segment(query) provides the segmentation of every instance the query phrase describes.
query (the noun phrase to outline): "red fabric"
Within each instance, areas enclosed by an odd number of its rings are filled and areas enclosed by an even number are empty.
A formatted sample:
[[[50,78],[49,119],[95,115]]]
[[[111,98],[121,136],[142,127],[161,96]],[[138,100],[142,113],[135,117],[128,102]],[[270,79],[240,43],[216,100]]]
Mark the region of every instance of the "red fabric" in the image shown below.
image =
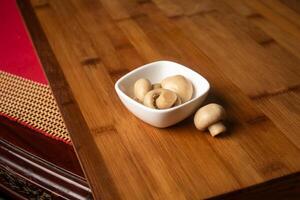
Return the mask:
[[[67,141],[63,139],[50,134],[42,130],[36,128],[27,124],[26,123],[21,121],[16,118],[12,117],[0,112],[0,115],[3,116],[12,121],[14,121],[33,130],[42,134],[53,139],[61,141],[67,144],[72,145],[72,142],[71,141]]]
[[[37,55],[26,27],[18,8],[15,0],[0,0],[0,71],[4,71],[36,82],[44,84],[49,84],[44,73],[39,59]],[[71,144],[71,143],[65,140],[58,137],[52,135],[44,131],[31,126],[23,121],[8,115],[0,112],[0,115],[17,122],[25,126],[54,139],[62,141],[66,143]]]
[[[40,63],[32,43],[16,4],[15,0],[0,0],[0,70],[10,73],[44,84],[48,84]]]

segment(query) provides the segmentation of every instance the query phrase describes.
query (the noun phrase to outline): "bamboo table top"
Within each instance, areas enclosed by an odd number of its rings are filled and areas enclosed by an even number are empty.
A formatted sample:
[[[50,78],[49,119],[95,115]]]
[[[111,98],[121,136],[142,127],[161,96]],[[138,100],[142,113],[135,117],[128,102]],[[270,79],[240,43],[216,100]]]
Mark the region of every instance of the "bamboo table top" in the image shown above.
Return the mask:
[[[29,6],[28,1],[19,0],[20,8],[68,128],[78,157],[96,199],[198,199],[211,197],[243,188],[296,172],[300,170],[300,21],[300,2],[295,0],[271,0],[267,1],[249,0],[152,0],[32,0],[33,11]],[[137,67],[156,60],[169,60],[181,63],[202,74],[211,84],[212,88],[207,102],[218,102],[226,108],[228,115],[227,124],[229,131],[221,137],[215,138],[204,132],[196,131],[190,118],[170,128],[158,129],[144,123],[132,115],[122,104],[114,91],[114,84],[118,78]]]

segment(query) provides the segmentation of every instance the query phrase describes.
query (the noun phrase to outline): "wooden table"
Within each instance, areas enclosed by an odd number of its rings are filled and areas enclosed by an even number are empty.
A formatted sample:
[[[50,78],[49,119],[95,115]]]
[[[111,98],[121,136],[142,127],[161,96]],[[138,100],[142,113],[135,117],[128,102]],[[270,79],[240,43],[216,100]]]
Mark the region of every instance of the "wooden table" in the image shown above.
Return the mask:
[[[78,156],[93,192],[95,199],[198,199],[212,197],[262,183],[255,189],[245,190],[244,197],[252,198],[258,195],[268,194],[278,198],[282,197],[296,198],[299,193],[300,147],[300,66],[300,2],[295,0],[241,0],[184,0],[133,0],[129,1],[115,0],[32,0],[31,4],[27,1],[19,0],[20,8],[68,128]],[[228,113],[228,133],[216,138],[195,129],[191,117],[170,128],[158,129],[144,123],[132,115],[121,103],[114,91],[114,84],[117,79],[136,67],[157,60],[172,60],[183,64],[200,73],[208,79],[212,87],[209,98],[206,102],[216,102],[224,105]],[[280,179],[279,189],[270,185],[269,180],[290,174],[293,179]],[[286,184],[285,180],[293,180]]]

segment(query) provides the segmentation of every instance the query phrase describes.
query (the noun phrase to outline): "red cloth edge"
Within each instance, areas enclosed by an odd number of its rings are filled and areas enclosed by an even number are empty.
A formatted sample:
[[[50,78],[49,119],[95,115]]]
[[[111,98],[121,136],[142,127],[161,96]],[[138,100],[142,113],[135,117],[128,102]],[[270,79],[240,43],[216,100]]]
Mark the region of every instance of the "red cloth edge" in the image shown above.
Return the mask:
[[[44,135],[53,139],[58,140],[65,143],[69,145],[72,145],[72,142],[71,141],[67,141],[63,139],[52,135],[40,129],[34,127],[14,117],[12,117],[4,113],[0,112],[0,115],[12,121],[14,121],[21,125],[33,130]]]
[[[0,0],[0,29],[1,27],[0,36],[0,69],[9,73],[32,80],[33,81],[44,84],[48,84],[48,82],[44,72],[42,66],[26,25],[18,7],[15,0]]]

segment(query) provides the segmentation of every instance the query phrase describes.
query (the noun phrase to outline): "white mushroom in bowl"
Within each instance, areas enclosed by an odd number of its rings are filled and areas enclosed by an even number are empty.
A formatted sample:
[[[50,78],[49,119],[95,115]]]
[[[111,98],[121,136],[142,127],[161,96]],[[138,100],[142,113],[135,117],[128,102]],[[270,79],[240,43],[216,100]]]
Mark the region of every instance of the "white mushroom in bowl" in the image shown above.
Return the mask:
[[[134,95],[135,99],[139,101],[139,102],[143,102],[144,100],[144,98],[147,92],[148,93],[152,88],[151,82],[148,79],[142,78],[140,79],[139,79],[135,82],[134,87]]]
[[[152,88],[155,89],[161,88],[161,84],[160,83],[156,83],[152,85]]]
[[[171,76],[164,79],[159,83],[152,84],[149,80],[145,78],[141,78],[136,81],[134,85],[134,99],[148,107],[156,109],[165,109],[180,105],[180,104],[190,100],[193,95],[193,86],[191,82],[182,75],[174,75],[176,76]]]
[[[165,109],[170,108],[181,103],[181,101],[180,99],[175,92],[166,89],[160,88],[149,91],[145,96],[144,99],[144,105],[151,108],[160,109]]]
[[[170,90],[178,94],[182,101],[182,103],[189,101],[192,97],[193,93],[193,86],[191,82],[183,76],[181,75],[174,75],[176,76],[171,76],[166,78],[162,80],[161,85],[162,88]]]

